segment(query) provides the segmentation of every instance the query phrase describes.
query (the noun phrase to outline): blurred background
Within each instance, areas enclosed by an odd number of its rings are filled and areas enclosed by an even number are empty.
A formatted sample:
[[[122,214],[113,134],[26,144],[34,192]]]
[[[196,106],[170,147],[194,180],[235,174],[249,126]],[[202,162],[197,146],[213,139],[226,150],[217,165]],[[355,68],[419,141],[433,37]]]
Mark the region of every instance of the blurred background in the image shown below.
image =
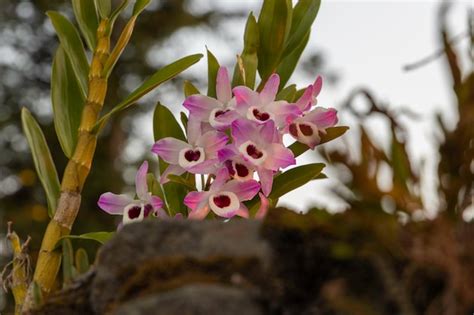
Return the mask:
[[[308,45],[296,72],[290,80],[301,88],[313,82],[318,73],[324,77],[324,87],[318,99],[318,105],[337,108],[340,112],[340,124],[352,127],[344,137],[316,152],[308,152],[298,158],[300,163],[323,161],[332,165],[325,172],[330,179],[314,181],[281,199],[280,203],[298,211],[316,207],[338,212],[354,207],[355,201],[365,200],[386,212],[397,213],[402,220],[432,218],[436,213],[450,208],[468,221],[474,217],[472,183],[473,172],[472,151],[462,152],[464,145],[472,147],[473,114],[466,115],[462,141],[451,143],[454,148],[442,147],[459,126],[461,99],[454,86],[458,77],[462,82],[473,72],[473,55],[469,21],[474,8],[472,1],[452,1],[450,8],[442,1],[391,1],[325,0],[322,4]],[[24,1],[0,0],[0,138],[0,267],[8,260],[9,253],[4,241],[7,221],[13,221],[16,232],[23,237],[30,234],[32,252],[38,249],[48,219],[45,196],[36,175],[26,140],[21,131],[20,110],[25,105],[41,123],[61,178],[66,161],[54,132],[49,88],[52,58],[58,42],[51,24],[44,13],[48,10],[58,10],[72,18],[72,10],[69,1]],[[241,51],[245,20],[250,11],[258,12],[261,2],[256,0],[154,0],[138,20],[131,40],[110,80],[104,112],[114,106],[156,69],[182,56],[205,51],[206,46],[214,53],[221,64],[234,67],[235,55]],[[139,105],[116,116],[100,140],[91,173],[85,185],[80,212],[72,234],[115,229],[114,218],[99,210],[96,203],[100,194],[107,191],[118,192],[132,191],[135,172],[142,159],[156,160],[150,153],[152,142],[152,111],[158,99],[179,115],[184,97],[182,92],[183,80],[189,80],[203,91],[207,81],[207,63],[203,60],[141,101]],[[459,184],[451,185],[455,180],[443,177],[443,164],[455,179],[459,176],[460,168],[450,169],[454,162],[444,161],[449,156],[462,158],[464,176]],[[454,75],[452,63],[448,63],[445,56],[447,44],[455,50],[459,76]],[[93,252],[96,245],[87,243],[85,247]],[[117,30],[121,29],[126,20],[119,20]],[[4,305],[4,299],[0,299],[0,312]],[[447,32],[443,42],[442,29]]]

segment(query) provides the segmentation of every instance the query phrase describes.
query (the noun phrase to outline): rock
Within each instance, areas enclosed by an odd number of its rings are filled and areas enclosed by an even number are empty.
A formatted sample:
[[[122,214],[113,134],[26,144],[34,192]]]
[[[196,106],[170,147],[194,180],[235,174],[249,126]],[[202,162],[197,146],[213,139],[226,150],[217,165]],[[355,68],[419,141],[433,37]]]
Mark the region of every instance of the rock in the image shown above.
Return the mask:
[[[119,307],[116,312],[117,315],[146,315],[150,314],[159,315],[206,315],[210,314],[241,315],[257,315],[266,314],[256,298],[247,290],[218,285],[200,285],[189,285],[179,288],[157,295],[151,295],[125,303]]]

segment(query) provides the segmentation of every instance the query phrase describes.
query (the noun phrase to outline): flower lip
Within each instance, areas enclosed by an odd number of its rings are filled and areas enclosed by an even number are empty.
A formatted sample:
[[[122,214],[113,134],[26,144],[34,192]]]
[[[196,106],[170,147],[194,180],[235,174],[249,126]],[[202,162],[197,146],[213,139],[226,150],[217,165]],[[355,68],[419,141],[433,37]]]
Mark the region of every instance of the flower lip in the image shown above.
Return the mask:
[[[142,220],[144,216],[144,213],[143,208],[144,210],[143,204],[131,203],[124,208],[123,217],[123,224],[127,224],[133,222]]]
[[[241,181],[248,180],[253,178],[253,170],[249,169],[249,167],[243,163],[238,162],[229,160],[225,162],[225,165],[228,170],[230,176],[235,179]]]
[[[234,215],[236,211],[240,208],[240,202],[236,194],[232,192],[228,191],[222,191],[215,194],[212,194],[209,198],[209,204],[211,209],[217,214],[226,217],[230,217]]]
[[[260,165],[267,157],[267,153],[259,148],[258,145],[253,142],[249,140],[240,145],[239,149],[240,153],[242,153],[245,159],[250,161],[254,164],[256,165]]]
[[[259,109],[254,106],[251,107],[250,106],[247,112],[247,118],[253,121],[255,121],[259,123],[264,123],[268,121],[273,119],[273,115],[271,113],[264,111],[259,110]]]
[[[216,108],[212,110],[209,116],[209,122],[213,127],[217,128],[226,126],[227,124],[217,120],[215,119],[231,111],[230,109],[218,108]]]
[[[200,147],[195,147],[197,148],[188,148],[182,149],[179,153],[179,158],[178,162],[180,166],[184,168],[188,168],[196,165],[204,161],[205,159],[205,154],[204,149]]]

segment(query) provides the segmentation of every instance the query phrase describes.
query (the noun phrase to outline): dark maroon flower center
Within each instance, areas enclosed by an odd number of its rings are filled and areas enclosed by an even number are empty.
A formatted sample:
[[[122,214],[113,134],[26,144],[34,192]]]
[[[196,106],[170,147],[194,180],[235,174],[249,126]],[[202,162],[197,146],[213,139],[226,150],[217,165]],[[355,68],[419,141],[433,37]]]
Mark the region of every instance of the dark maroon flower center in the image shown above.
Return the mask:
[[[248,176],[249,172],[248,168],[245,165],[237,163],[236,162],[235,167],[236,171],[238,176],[240,177],[244,177]]]
[[[213,200],[216,206],[220,207],[218,208],[223,208],[228,207],[231,203],[231,199],[226,195],[219,195],[214,197],[213,196]]]
[[[228,110],[219,110],[215,112],[215,118],[216,118],[230,111]]]
[[[298,138],[298,132],[297,125],[295,123],[291,123],[293,124],[290,124],[289,129],[290,134],[296,138],[297,136]]]
[[[185,152],[184,156],[187,161],[190,162],[198,161],[201,156],[201,152],[198,150],[189,150]]]
[[[247,146],[246,151],[248,155],[255,159],[258,159],[262,157],[263,155],[263,153],[257,149],[254,145],[251,144]]]
[[[257,120],[264,121],[268,120],[270,117],[270,115],[269,114],[265,112],[261,112],[257,109],[253,109],[252,113]]]
[[[141,207],[137,206],[132,206],[128,211],[128,215],[130,219],[134,219],[139,217],[141,211]]]
[[[148,217],[153,211],[153,206],[150,204],[146,204],[144,207],[144,217]]]
[[[313,135],[313,130],[311,126],[304,124],[299,124],[299,127],[304,136],[309,136]]]

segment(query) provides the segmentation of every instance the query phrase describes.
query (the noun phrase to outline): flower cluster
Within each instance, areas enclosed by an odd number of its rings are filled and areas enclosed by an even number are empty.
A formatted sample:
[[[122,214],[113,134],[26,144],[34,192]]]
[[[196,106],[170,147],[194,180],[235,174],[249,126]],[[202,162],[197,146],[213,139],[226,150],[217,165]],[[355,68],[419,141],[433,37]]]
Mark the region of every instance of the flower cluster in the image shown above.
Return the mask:
[[[260,92],[254,91],[245,86],[237,86],[232,89],[227,69],[221,66],[218,71],[216,82],[216,98],[198,94],[187,97],[183,105],[190,112],[186,128],[187,142],[170,137],[161,139],[153,145],[152,151],[169,165],[161,175],[160,182],[163,186],[168,182],[170,175],[181,175],[186,173],[206,175],[209,183],[199,191],[190,191],[182,202],[190,209],[187,217],[195,219],[204,219],[211,210],[218,217],[229,218],[234,216],[249,217],[249,212],[243,202],[250,200],[259,194],[261,201],[260,213],[264,213],[268,204],[267,198],[272,190],[274,175],[281,170],[297,163],[293,154],[283,143],[283,136],[287,134],[311,148],[315,147],[328,127],[334,126],[337,122],[337,111],[331,108],[316,107],[318,95],[322,86],[322,80],[319,76],[315,82],[307,87],[295,103],[277,99],[280,82],[278,74],[272,74]],[[148,193],[145,178],[147,167],[146,161],[138,171],[136,183],[138,200],[133,200],[127,196],[105,193],[100,197],[99,206],[108,213],[124,215],[123,223],[140,220],[150,215],[162,217],[166,216],[160,199]]]

